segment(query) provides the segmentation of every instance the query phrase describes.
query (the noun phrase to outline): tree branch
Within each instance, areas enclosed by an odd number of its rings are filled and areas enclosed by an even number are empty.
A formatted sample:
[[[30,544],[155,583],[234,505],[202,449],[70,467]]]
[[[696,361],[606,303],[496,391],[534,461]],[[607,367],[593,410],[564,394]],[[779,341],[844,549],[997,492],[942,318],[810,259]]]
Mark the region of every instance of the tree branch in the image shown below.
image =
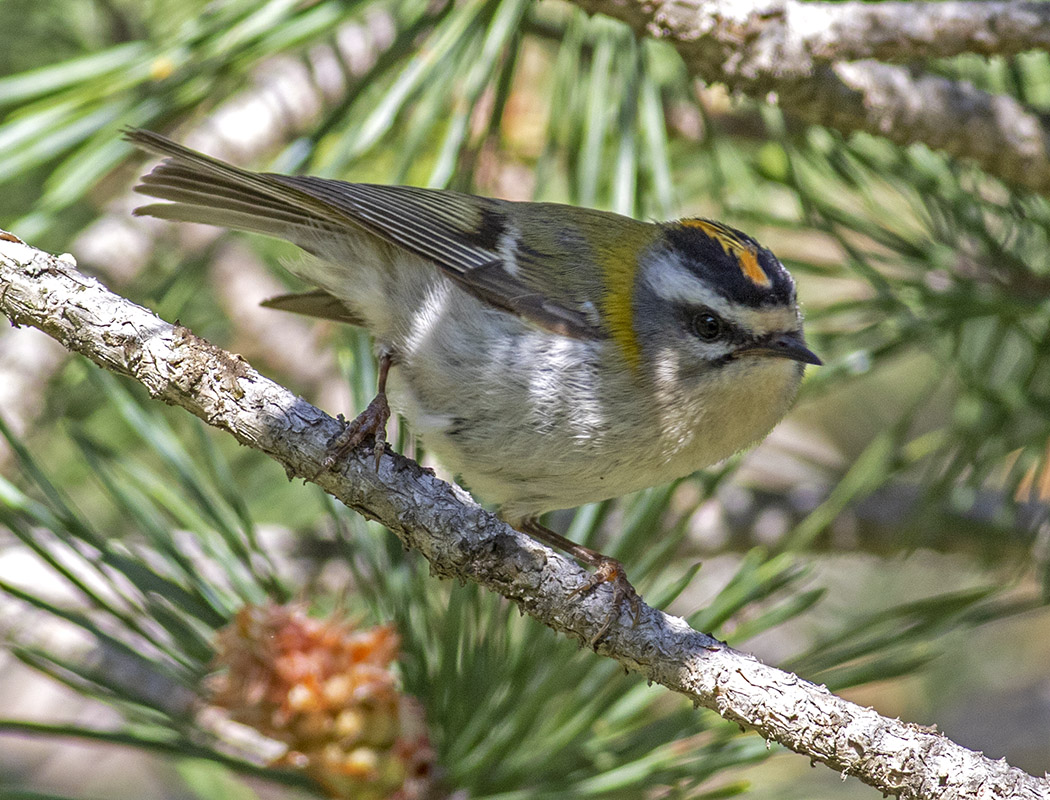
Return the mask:
[[[761,99],[775,93],[783,110],[809,123],[827,126],[847,134],[862,131],[887,138],[900,145],[924,144],[973,161],[991,175],[1033,191],[1050,192],[1050,126],[1042,116],[1010,96],[986,93],[969,84],[928,74],[915,76],[908,68],[879,62],[954,55],[965,51],[1004,55],[1050,46],[1050,6],[1044,3],[827,3],[792,0],[575,0],[586,11],[611,16],[629,24],[637,34],[667,40],[679,51],[689,69],[700,79]]]
[[[870,58],[898,62],[916,59],[945,58],[965,53],[1008,56],[1031,50],[1050,48],[1050,7],[1041,2],[943,2],[935,3],[897,2],[803,2],[796,0],[775,3],[759,0],[755,2],[732,2],[733,13],[753,18],[761,14],[773,34],[785,40],[785,45],[821,60],[857,60]]]
[[[580,567],[511,528],[474,503],[460,488],[444,483],[401,455],[385,455],[377,472],[370,454],[351,454],[338,471],[321,471],[327,441],[340,429],[338,422],[255,371],[243,360],[107,290],[101,283],[78,272],[70,257],[53,257],[0,233],[0,310],[15,324],[36,327],[105,368],[141,382],[154,398],[185,408],[213,426],[229,431],[242,443],[267,453],[284,467],[289,476],[305,476],[354,510],[389,527],[406,545],[423,553],[438,576],[474,581],[511,600],[542,623],[583,643],[591,640],[604,621],[611,595],[607,586],[575,599],[570,594],[589,577]],[[631,670],[780,743],[887,793],[908,798],[1049,798],[1048,782],[963,748],[931,729],[878,716],[794,675],[771,668],[689,627],[684,621],[643,605],[637,625],[615,624],[598,650]]]

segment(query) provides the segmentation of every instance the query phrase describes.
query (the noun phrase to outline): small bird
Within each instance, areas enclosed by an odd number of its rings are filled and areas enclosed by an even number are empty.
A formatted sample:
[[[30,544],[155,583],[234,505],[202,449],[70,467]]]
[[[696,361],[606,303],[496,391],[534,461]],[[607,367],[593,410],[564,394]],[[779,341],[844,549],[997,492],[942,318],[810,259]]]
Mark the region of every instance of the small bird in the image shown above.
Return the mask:
[[[796,396],[806,364],[822,364],[805,343],[793,279],[772,253],[738,230],[704,218],[645,223],[618,214],[552,203],[512,202],[441,190],[351,183],[314,177],[251,172],[194,151],[153,132],[130,130],[128,141],[165,159],[143,178],[135,190],[167,202],[138,207],[134,214],[220,226],[289,240],[311,255],[289,268],[318,290],[267,301],[273,307],[333,318],[364,327],[373,336],[380,365],[377,396],[334,445],[326,466],[373,435],[377,466],[384,449],[384,429],[391,407],[405,417],[430,452],[515,527],[597,568],[580,592],[609,581],[614,589],[613,613],[593,641],[603,637],[625,601],[637,612],[638,599],[619,562],[552,532],[537,521],[544,512],[611,498],[686,476],[760,441],[784,415]]]

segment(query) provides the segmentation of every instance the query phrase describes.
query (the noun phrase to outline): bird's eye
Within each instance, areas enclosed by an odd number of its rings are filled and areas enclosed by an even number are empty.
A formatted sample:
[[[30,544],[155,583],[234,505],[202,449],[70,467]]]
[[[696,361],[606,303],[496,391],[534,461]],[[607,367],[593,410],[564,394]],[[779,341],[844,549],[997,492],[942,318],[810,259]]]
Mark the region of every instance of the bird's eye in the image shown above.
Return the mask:
[[[719,337],[723,330],[723,321],[716,315],[709,311],[703,311],[694,315],[691,320],[691,330],[697,337],[705,341],[713,341]]]

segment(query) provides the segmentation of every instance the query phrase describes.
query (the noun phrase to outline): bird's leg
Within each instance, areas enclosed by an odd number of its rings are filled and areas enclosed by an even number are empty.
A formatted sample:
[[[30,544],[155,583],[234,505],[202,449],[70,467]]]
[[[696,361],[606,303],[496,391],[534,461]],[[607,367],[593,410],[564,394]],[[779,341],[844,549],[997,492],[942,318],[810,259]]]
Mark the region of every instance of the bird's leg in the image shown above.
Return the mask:
[[[570,555],[578,561],[595,568],[594,573],[587,582],[573,591],[570,596],[587,593],[603,583],[609,583],[613,591],[612,607],[608,616],[590,643],[593,649],[608,632],[613,622],[619,618],[625,604],[629,606],[634,624],[639,620],[641,597],[628,580],[623,566],[619,561],[572,541],[542,525],[534,518],[528,518],[514,526],[523,532]]]
[[[389,370],[393,362],[393,355],[384,351],[379,358],[378,382],[376,395],[366,408],[352,421],[328,444],[326,456],[323,462],[323,468],[327,470],[333,468],[339,459],[348,454],[370,435],[374,437],[374,446],[375,468],[379,469],[380,460],[385,448],[386,438],[386,424],[390,416],[390,410],[386,395],[386,383]]]

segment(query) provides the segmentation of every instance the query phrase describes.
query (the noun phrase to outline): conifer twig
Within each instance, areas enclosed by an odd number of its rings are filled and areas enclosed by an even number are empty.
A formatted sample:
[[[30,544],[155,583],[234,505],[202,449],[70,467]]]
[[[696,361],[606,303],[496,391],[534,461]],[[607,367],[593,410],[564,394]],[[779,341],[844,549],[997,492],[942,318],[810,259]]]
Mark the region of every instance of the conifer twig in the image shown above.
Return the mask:
[[[34,326],[104,368],[139,381],[153,397],[184,408],[279,462],[290,477],[305,476],[353,509],[386,525],[408,546],[421,552],[437,576],[474,581],[509,599],[544,624],[581,642],[589,642],[604,622],[610,590],[603,586],[582,598],[570,594],[589,577],[579,566],[514,530],[474,503],[462,490],[441,481],[411,461],[390,452],[376,471],[371,453],[352,453],[338,470],[321,471],[327,441],[340,429],[336,420],[256,372],[242,358],[214,346],[106,289],[100,282],[77,271],[71,256],[54,257],[0,232],[0,312],[17,325]],[[1048,782],[964,748],[931,729],[885,717],[837,697],[825,688],[764,664],[690,628],[684,621],[643,605],[637,625],[615,625],[598,650],[627,668],[783,745],[892,795],[908,798],[1016,798],[1030,800],[1050,798]]]
[[[1050,192],[1050,120],[1011,96],[982,91],[969,82],[953,80],[894,63],[972,53],[1007,56],[1050,46],[1050,5],[1038,2],[963,2],[941,3],[889,2],[803,2],[799,0],[573,0],[586,11],[610,16],[629,24],[636,33],[671,42],[693,74],[707,83],[720,83],[759,100],[774,95],[783,111],[805,122],[833,128],[845,134],[865,132],[886,138],[900,145],[923,144],[972,161],[992,176],[1037,192]]]

